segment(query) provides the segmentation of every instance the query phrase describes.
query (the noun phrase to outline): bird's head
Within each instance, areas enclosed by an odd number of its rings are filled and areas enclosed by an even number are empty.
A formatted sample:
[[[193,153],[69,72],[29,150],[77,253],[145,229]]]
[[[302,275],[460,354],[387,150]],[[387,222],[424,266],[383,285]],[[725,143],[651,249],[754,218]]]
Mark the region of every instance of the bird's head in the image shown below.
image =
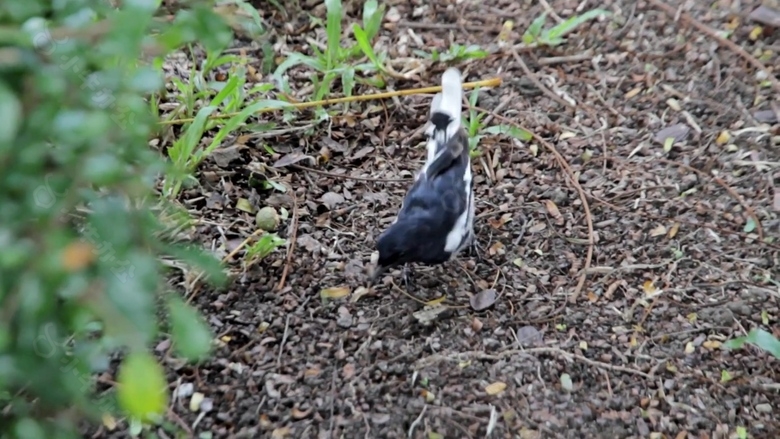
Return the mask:
[[[419,238],[425,234],[427,229],[426,224],[422,220],[413,217],[411,218],[402,218],[392,225],[378,237],[376,245],[379,255],[376,267],[371,279],[372,284],[377,280],[380,275],[390,268],[416,260],[420,251],[424,248],[425,242]]]

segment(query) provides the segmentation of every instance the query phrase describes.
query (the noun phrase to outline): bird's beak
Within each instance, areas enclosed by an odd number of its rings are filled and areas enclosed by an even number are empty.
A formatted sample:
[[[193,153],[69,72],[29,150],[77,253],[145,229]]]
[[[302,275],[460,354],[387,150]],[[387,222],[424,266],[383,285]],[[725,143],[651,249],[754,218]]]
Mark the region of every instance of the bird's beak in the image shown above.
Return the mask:
[[[381,265],[377,265],[370,277],[370,281],[369,285],[370,287],[374,286],[381,275],[386,271],[387,267]]]

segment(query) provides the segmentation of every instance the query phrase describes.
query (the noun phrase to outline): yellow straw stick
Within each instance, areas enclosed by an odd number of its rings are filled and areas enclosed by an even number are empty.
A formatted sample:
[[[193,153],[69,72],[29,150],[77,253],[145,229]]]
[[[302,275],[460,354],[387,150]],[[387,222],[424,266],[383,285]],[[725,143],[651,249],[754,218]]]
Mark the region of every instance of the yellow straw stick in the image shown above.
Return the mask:
[[[422,88],[410,89],[395,91],[372,94],[321,100],[309,102],[295,103],[291,103],[289,108],[293,108],[298,110],[306,108],[351,102],[384,99],[400,96],[435,93],[441,91],[442,86],[433,86]],[[462,88],[469,89],[480,87],[495,87],[500,86],[502,82],[501,78],[494,78],[473,82],[464,83]],[[180,124],[192,122],[195,118],[187,118],[168,121],[162,121],[161,124]],[[209,119],[229,118],[239,113],[228,113],[213,115]],[[256,112],[255,114],[270,112],[279,110],[279,108],[265,108]]]

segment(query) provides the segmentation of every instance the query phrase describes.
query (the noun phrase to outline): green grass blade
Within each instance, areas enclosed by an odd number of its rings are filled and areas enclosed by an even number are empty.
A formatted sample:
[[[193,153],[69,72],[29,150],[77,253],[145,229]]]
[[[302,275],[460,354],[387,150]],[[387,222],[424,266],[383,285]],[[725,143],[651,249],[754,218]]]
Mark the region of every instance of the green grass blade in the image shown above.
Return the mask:
[[[339,62],[341,46],[340,45],[342,26],[341,28],[342,14],[342,7],[341,0],[325,0],[327,12],[327,22],[326,26],[327,42],[327,51],[326,56],[327,64],[326,66],[327,70],[335,68]]]
[[[488,127],[483,131],[487,134],[496,135],[507,135],[522,141],[528,141],[532,139],[533,135],[529,132],[525,130],[518,128],[514,126],[506,125],[497,125]]]
[[[366,32],[357,24],[353,24],[353,33],[358,45],[365,56],[369,58],[376,68],[383,71],[383,67],[378,60],[371,44],[370,39]]]
[[[551,40],[559,39],[585,22],[595,18],[601,15],[610,15],[612,14],[608,11],[600,9],[594,9],[583,14],[574,16],[557,25],[544,33],[544,39]]]
[[[533,43],[539,36],[541,34],[543,25],[546,21],[547,16],[547,12],[544,12],[536,18],[533,21],[522,37],[524,43],[529,44]]]
[[[277,100],[262,100],[252,104],[245,108],[239,113],[230,118],[214,137],[211,142],[207,147],[196,154],[195,166],[206,157],[214,151],[230,133],[234,132],[239,126],[245,122],[248,117],[264,109],[270,108],[279,109],[290,108],[290,104],[286,102]]]

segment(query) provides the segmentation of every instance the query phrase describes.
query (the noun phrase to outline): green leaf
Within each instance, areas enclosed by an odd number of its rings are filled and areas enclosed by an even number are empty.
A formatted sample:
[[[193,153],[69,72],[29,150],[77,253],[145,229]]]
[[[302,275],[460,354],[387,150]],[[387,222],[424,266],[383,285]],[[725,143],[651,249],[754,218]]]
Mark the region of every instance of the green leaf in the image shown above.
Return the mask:
[[[164,413],[167,408],[168,400],[167,384],[163,369],[153,356],[143,350],[129,353],[119,367],[117,378],[117,398],[120,408],[131,417],[151,422]]]
[[[542,34],[543,39],[551,41],[558,40],[566,34],[572,31],[585,22],[602,15],[611,15],[610,11],[599,9],[594,9],[582,14],[571,17],[555,26],[548,31],[546,31]]]
[[[749,233],[753,232],[756,228],[756,223],[752,216],[748,218],[746,222],[743,230],[745,233]]]
[[[364,3],[363,12],[363,27],[369,41],[371,41],[378,34],[384,14],[386,6],[384,2],[378,6],[378,2],[375,0],[369,0]]]
[[[507,135],[521,141],[530,141],[533,137],[532,133],[514,126],[506,125],[496,125],[486,128],[484,131],[485,133],[493,135]]]
[[[185,303],[178,297],[172,295],[168,302],[171,322],[171,333],[175,348],[178,354],[191,361],[199,361],[208,357],[211,351],[211,343],[213,336],[212,332],[195,309]]]
[[[358,25],[354,23],[353,28],[353,33],[359,47],[365,56],[368,57],[375,66],[380,69],[384,69],[382,65],[378,60],[374,51],[370,43],[369,38],[364,30]]]
[[[196,267],[204,271],[206,281],[217,287],[224,286],[228,280],[228,278],[224,271],[221,261],[212,254],[200,248],[190,245],[178,243],[171,243],[163,245],[160,250],[179,260],[186,262],[190,266]]]
[[[540,35],[547,16],[547,12],[543,12],[543,13],[533,20],[531,24],[524,34],[523,37],[523,42],[526,44],[530,44],[534,42]]]
[[[761,329],[753,329],[744,337],[739,337],[728,341],[723,345],[729,349],[739,349],[743,347],[745,343],[750,343],[769,353],[776,358],[780,359],[780,342],[770,333]]]
[[[3,122],[0,126],[0,152],[4,152],[13,147],[12,143],[16,137],[21,124],[22,116],[23,112],[19,100],[12,90],[8,88],[7,83],[4,81],[0,83],[0,118]]]
[[[342,7],[341,0],[325,0],[327,12],[327,22],[326,26],[327,42],[327,51],[326,55],[327,63],[327,69],[330,70],[336,68],[339,62],[341,48],[340,44],[341,40],[341,35]]]

